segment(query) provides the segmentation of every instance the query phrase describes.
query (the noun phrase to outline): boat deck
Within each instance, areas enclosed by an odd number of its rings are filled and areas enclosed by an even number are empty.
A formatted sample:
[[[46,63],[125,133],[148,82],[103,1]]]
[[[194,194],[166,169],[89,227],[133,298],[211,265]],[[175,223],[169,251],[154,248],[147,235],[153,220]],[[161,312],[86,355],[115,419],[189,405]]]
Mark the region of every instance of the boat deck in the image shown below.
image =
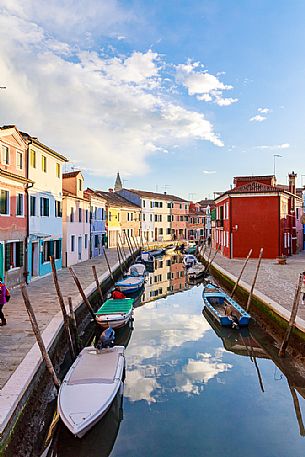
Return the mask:
[[[134,301],[134,299],[130,298],[127,298],[123,299],[110,299],[105,302],[99,309],[96,314],[97,316],[101,315],[105,315],[121,313],[127,313],[132,309]]]

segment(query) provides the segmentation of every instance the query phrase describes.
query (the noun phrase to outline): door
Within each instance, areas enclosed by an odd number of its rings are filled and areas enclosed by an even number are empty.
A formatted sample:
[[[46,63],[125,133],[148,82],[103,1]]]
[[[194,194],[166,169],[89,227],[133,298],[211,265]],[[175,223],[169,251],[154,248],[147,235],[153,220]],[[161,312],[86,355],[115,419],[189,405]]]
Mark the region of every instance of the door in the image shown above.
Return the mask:
[[[82,256],[82,237],[80,237],[82,236],[78,237],[78,260],[81,260]]]
[[[31,256],[32,254],[31,263],[31,276],[33,277],[38,276],[38,272],[39,256],[38,242],[34,242],[33,244],[32,242],[32,251]]]
[[[4,244],[0,243],[0,276],[4,281],[4,252],[3,245]]]

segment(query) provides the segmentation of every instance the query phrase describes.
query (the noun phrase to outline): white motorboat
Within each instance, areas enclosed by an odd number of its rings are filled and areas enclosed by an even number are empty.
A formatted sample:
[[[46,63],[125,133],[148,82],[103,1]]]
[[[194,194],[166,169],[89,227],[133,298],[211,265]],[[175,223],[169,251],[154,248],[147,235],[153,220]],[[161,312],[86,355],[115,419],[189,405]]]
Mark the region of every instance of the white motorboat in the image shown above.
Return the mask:
[[[199,263],[197,259],[194,255],[190,254],[186,254],[188,255],[184,255],[183,259],[183,263],[187,268],[192,267],[195,265],[199,264]]]
[[[104,348],[100,350],[93,347],[87,347],[83,349],[75,361],[66,375],[59,391],[58,402],[58,409],[61,419],[70,431],[76,436],[80,438],[89,430],[106,414],[119,390],[123,385],[123,376],[125,363],[124,350],[124,346],[115,346],[111,348]]]
[[[205,274],[205,268],[202,264],[198,263],[193,266],[189,268],[188,267],[187,273],[189,280],[197,280],[203,278]]]
[[[134,276],[132,277],[144,276],[146,273],[146,268],[144,264],[140,263],[136,263],[132,265],[131,265],[128,271],[127,277],[128,276]]]

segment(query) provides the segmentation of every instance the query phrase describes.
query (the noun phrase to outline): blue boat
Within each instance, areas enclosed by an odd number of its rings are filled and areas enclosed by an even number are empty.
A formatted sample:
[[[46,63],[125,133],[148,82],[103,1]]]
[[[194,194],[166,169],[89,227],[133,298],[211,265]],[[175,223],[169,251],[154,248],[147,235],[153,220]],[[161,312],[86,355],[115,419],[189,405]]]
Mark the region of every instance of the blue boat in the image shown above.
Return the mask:
[[[117,282],[116,281],[115,286],[120,288],[120,289],[125,295],[129,295],[134,293],[140,290],[144,284],[145,279],[144,276],[128,276]]]
[[[249,324],[251,317],[237,302],[228,296],[225,292],[220,289],[220,287],[212,283],[208,283],[204,286],[203,295],[204,305],[204,309],[211,314],[214,319],[219,322],[221,326],[236,328],[241,327],[245,327]]]

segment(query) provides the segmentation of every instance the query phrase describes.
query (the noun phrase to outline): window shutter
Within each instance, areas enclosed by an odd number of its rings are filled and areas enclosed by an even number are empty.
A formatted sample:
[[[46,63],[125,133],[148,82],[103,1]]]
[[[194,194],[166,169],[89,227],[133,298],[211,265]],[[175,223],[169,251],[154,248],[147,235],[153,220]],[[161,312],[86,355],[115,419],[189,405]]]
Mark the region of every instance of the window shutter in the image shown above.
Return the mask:
[[[8,271],[10,268],[10,252],[11,248],[10,243],[6,243],[5,246],[5,271]]]
[[[17,264],[16,266],[22,267],[23,265],[24,252],[23,251],[23,242],[20,242],[16,243],[16,258]]]
[[[43,216],[43,199],[44,198],[40,197],[40,215]]]

